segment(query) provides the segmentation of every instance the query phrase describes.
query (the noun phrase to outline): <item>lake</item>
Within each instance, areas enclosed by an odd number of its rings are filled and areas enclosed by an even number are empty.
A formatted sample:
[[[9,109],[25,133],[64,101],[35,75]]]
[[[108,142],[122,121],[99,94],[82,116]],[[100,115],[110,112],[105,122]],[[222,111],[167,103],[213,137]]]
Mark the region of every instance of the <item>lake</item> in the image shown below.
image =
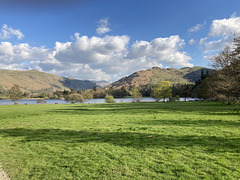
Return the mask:
[[[65,100],[61,99],[46,99],[48,105],[49,104],[69,104],[71,103],[67,103]],[[18,104],[23,104],[21,105],[28,104],[37,104],[37,99],[26,99],[24,100],[20,100],[19,99]],[[104,98],[101,98],[97,99],[92,99],[83,103],[87,104],[90,103],[90,104],[95,103],[105,103]],[[128,102],[132,102],[132,98],[115,98],[115,99],[117,103]],[[12,100],[0,100],[0,105],[12,105],[14,104]],[[155,99],[153,98],[147,97],[143,97],[145,98],[141,98],[141,102],[155,102]],[[195,98],[187,98],[186,101],[193,101],[198,100]],[[180,101],[185,101],[185,98],[180,98]]]

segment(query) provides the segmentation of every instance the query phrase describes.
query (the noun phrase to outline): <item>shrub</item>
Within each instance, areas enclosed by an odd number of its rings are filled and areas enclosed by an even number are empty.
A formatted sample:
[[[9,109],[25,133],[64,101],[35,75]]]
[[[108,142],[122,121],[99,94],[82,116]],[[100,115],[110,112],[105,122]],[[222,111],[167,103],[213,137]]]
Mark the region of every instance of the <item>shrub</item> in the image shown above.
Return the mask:
[[[80,103],[84,102],[84,99],[82,95],[80,94],[79,94],[73,93],[75,94],[70,94],[66,96],[65,97],[65,101],[73,103],[81,102]]]
[[[46,104],[48,102],[44,99],[39,99],[38,98],[37,103],[42,104]]]
[[[177,100],[175,101],[180,101],[180,96],[178,95],[176,95],[175,99]]]
[[[169,102],[175,102],[176,100],[176,98],[175,97],[171,97],[170,99],[169,97]]]
[[[116,102],[113,97],[114,96],[108,95],[106,95],[105,98],[105,103],[116,103]]]

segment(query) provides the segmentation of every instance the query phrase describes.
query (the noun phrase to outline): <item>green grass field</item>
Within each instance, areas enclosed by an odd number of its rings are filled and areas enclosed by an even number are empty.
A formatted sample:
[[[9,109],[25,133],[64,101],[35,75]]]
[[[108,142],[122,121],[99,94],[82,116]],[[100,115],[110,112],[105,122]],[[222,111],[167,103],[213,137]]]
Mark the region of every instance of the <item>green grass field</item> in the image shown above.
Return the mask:
[[[174,102],[172,103],[130,103],[108,104],[99,104],[31,105],[20,105],[0,106],[0,162],[11,179],[23,180],[32,179],[50,180],[61,179],[184,179],[240,179],[240,107],[211,102]]]

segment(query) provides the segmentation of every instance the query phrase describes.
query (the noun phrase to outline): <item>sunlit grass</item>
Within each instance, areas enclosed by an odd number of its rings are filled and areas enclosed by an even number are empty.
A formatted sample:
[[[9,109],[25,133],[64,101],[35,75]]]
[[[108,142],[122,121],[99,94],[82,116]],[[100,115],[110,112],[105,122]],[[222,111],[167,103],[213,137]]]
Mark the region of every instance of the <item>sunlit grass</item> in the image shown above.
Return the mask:
[[[34,105],[0,106],[0,161],[12,179],[107,179],[239,179],[240,161],[240,111],[239,107],[210,102],[177,102],[173,103],[131,103],[109,104],[96,104]]]

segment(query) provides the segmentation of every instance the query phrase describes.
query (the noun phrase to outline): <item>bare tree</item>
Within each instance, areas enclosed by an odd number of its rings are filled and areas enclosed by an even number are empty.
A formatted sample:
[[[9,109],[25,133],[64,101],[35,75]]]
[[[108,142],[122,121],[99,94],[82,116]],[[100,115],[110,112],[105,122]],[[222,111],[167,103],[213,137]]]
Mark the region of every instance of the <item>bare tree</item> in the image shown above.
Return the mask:
[[[212,60],[213,64],[212,63],[213,66],[216,70],[215,74],[211,77],[207,79],[208,83],[207,84],[209,93],[213,99],[224,101],[226,101],[229,103],[233,101],[239,101],[240,99],[240,35],[236,36],[235,37],[231,46],[226,47],[222,52],[215,56]]]

